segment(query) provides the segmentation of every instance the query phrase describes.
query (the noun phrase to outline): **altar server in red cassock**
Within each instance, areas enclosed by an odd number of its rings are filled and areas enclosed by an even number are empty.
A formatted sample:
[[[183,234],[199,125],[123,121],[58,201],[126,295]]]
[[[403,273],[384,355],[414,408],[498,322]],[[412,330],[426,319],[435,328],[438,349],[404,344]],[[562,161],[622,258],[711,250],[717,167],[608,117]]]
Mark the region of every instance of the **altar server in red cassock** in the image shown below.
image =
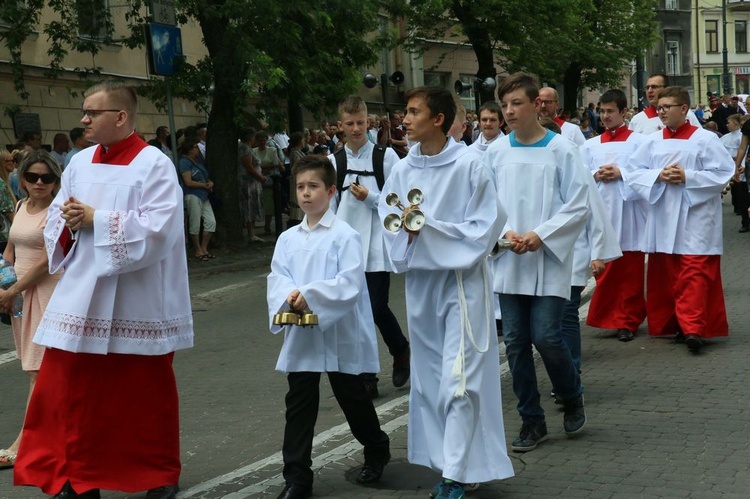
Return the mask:
[[[60,191],[50,207],[45,235],[51,273],[65,267],[64,275],[50,301],[33,341],[47,348],[27,414],[14,474],[15,485],[33,485],[58,499],[99,498],[99,488],[129,492],[148,490],[147,499],[169,499],[175,497],[181,466],[179,448],[178,395],[172,365],[174,351],[193,346],[193,332],[184,240],[182,196],[173,164],[161,151],[148,145],[134,132],[137,101],[134,89],[118,82],[104,82],[87,90],[82,112],[86,139],[98,144],[76,155],[64,173]]]
[[[619,341],[632,341],[638,327],[646,317],[644,266],[645,257],[643,249],[648,202],[640,198],[623,182],[621,171],[637,148],[646,140],[644,136],[628,129],[624,122],[624,117],[627,110],[627,98],[619,88],[605,92],[600,99],[600,116],[607,131],[587,142],[580,148],[583,161],[591,170],[597,185],[597,190],[607,209],[610,221],[617,237],[623,256],[606,264],[604,272],[596,277],[596,288],[592,297],[586,323],[594,327],[617,330]]]
[[[688,92],[680,87],[667,87],[659,93],[657,108],[665,127],[661,132],[650,135],[632,156],[623,175],[626,184],[650,204],[647,217],[645,250],[649,253],[647,285],[647,316],[650,335],[676,335],[683,338],[691,352],[698,352],[703,345],[704,338],[728,336],[728,328],[720,272],[720,257],[723,249],[721,191],[734,173],[733,160],[716,135],[690,124],[686,118],[690,103]]]

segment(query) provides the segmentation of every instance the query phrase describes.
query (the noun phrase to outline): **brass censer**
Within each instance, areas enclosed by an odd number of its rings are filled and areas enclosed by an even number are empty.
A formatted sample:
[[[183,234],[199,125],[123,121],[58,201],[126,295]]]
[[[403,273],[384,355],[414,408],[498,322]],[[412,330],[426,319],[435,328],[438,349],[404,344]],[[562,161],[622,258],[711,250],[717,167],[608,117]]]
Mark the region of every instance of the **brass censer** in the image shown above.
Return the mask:
[[[398,208],[402,211],[401,215],[394,213],[387,215],[384,220],[384,228],[390,232],[396,232],[403,227],[412,232],[419,232],[424,225],[425,221],[425,215],[418,206],[425,200],[422,191],[416,188],[412,188],[407,195],[407,200],[410,206],[406,207],[402,204],[397,194],[392,192],[387,195],[385,199],[388,206]]]

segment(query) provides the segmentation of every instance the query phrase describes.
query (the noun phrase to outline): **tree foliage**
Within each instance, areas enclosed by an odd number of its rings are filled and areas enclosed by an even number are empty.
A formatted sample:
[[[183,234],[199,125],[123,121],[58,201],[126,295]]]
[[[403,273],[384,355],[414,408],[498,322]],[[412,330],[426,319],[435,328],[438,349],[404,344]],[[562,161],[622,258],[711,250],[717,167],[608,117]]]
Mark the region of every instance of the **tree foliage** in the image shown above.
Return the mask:
[[[408,36],[404,41],[408,48],[417,49],[423,45],[422,40],[444,38],[447,32],[452,38],[466,40],[473,47],[479,66],[478,77],[495,76],[495,62],[509,73],[520,70],[533,73],[551,84],[566,84],[566,108],[573,106],[579,90],[585,87],[594,88],[603,85],[619,85],[623,75],[623,68],[656,40],[654,13],[657,0],[540,0],[533,2],[521,0],[415,0],[408,2],[394,0],[390,7],[393,13],[406,18],[410,28]]]
[[[208,126],[207,165],[224,201],[219,221],[229,242],[240,242],[242,226],[236,182],[238,129],[251,118],[266,120],[272,130],[281,130],[287,114],[287,102],[293,116],[300,116],[303,107],[318,115],[329,112],[340,99],[358,89],[360,69],[375,62],[380,40],[368,40],[368,34],[377,31],[381,1],[339,0],[332,2],[257,0],[175,0],[178,18],[183,23],[193,21],[199,23],[208,55],[199,61],[182,65],[178,73],[168,78],[152,78],[151,83],[139,86],[139,93],[147,96],[161,108],[165,107],[165,86],[170,85],[174,96],[186,98],[209,112]],[[58,77],[70,52],[97,54],[105,43],[134,47],[145,44],[144,26],[147,22],[147,0],[131,0],[111,6],[120,10],[115,14],[99,8],[103,0],[5,0],[0,3],[0,17],[10,28],[0,31],[0,40],[10,52],[15,87],[22,99],[29,97],[24,84],[23,45],[36,29],[49,41],[47,77]],[[79,36],[80,15],[93,16],[103,36],[93,37]],[[102,68],[93,66],[74,69],[83,78],[94,79]],[[113,38],[113,16],[123,15],[127,29]],[[42,9],[48,9],[44,19],[52,19],[40,27]]]

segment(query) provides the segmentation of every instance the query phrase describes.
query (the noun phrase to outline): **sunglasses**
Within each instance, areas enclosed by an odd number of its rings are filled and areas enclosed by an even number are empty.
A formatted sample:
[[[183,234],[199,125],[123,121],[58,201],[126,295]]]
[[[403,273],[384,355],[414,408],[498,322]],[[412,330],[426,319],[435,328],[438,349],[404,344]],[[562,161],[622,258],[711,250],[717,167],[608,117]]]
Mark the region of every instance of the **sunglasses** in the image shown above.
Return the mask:
[[[42,183],[47,184],[53,184],[58,180],[57,176],[51,173],[39,174],[26,171],[23,176],[25,181],[32,184],[36,183],[41,179]]]

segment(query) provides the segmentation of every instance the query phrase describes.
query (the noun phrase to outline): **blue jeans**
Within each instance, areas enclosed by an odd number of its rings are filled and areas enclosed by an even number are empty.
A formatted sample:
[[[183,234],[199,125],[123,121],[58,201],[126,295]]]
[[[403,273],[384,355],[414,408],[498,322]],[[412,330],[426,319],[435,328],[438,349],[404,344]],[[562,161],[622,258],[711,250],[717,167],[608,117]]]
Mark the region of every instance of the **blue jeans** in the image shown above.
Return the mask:
[[[584,286],[572,286],[570,299],[566,301],[564,306],[561,324],[561,331],[562,337],[568,348],[572,357],[573,362],[579,374],[581,370],[581,333],[579,311],[581,296]]]
[[[533,356],[532,345],[539,352],[556,393],[564,402],[575,400],[581,393],[581,380],[569,351],[562,338],[560,332],[565,299],[559,297],[500,294],[500,300],[506,353],[512,377],[514,392],[519,400],[517,409],[525,423],[539,424],[545,421],[543,407],[541,407]]]

